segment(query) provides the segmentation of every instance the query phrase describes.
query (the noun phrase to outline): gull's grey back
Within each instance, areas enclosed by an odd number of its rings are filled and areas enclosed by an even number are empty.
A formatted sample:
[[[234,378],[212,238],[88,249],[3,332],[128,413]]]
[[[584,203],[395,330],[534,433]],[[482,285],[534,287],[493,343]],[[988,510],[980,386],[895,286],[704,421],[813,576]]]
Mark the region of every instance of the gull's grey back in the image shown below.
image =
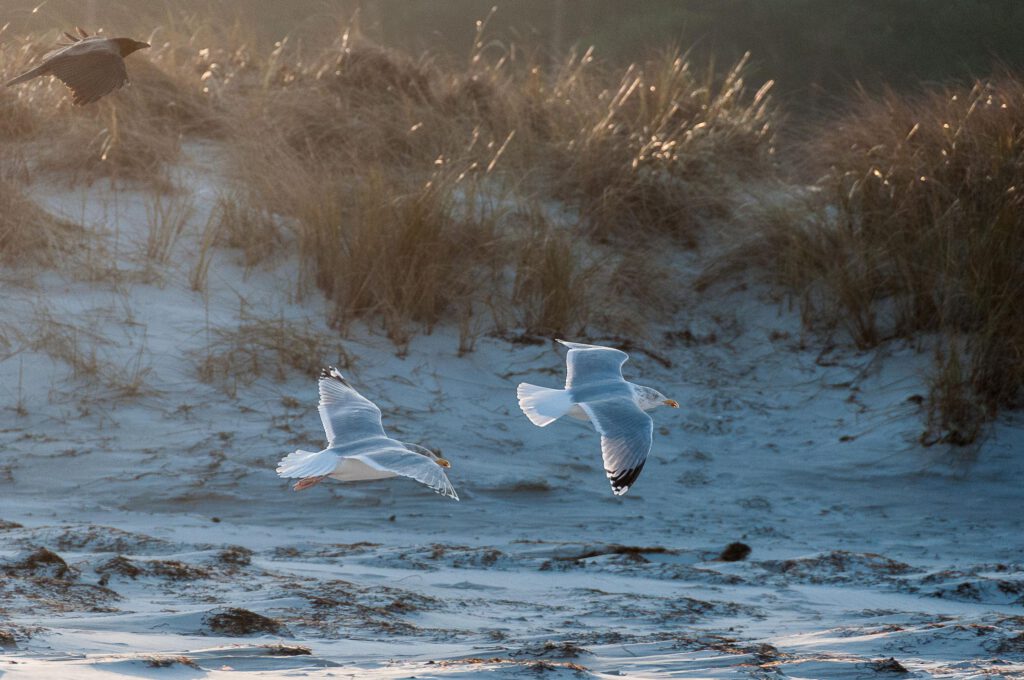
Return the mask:
[[[571,348],[566,357],[567,367],[566,388],[575,402],[582,402],[619,397],[632,398],[632,392],[622,376],[621,367],[628,358],[627,353],[611,348],[559,341]]]

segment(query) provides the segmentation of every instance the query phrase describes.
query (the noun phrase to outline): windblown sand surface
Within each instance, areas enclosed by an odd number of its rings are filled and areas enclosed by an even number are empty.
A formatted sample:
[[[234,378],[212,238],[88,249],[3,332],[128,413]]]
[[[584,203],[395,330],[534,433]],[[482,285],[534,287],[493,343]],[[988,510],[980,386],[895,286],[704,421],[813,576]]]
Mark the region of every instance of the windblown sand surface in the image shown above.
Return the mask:
[[[16,268],[3,270],[0,365],[0,678],[411,677],[746,677],[1008,677],[1024,671],[1024,421],[1005,415],[975,451],[921,446],[920,370],[931,358],[915,347],[892,345],[868,354],[803,340],[797,313],[755,285],[682,291],[675,321],[632,350],[625,376],[679,400],[681,410],[657,410],[654,448],[646,469],[627,497],[613,497],[600,466],[598,436],[572,420],[537,429],[518,411],[514,387],[522,380],[556,387],[564,378],[564,354],[554,342],[481,336],[474,352],[458,357],[458,329],[444,327],[414,339],[404,358],[380,335],[358,327],[344,340],[326,324],[326,306],[318,292],[296,293],[296,259],[283,253],[269,266],[246,270],[234,250],[216,248],[206,296],[188,288],[201,228],[219,190],[217,171],[183,168],[179,180],[199,207],[165,267],[141,261],[146,219],[143,194],[102,184],[76,190],[36,183],[32,193],[47,209],[83,223],[117,259],[100,282],[75,263],[33,277]],[[397,437],[443,450],[462,503],[449,502],[408,479],[351,486],[327,483],[297,495],[273,471],[283,453],[322,444],[313,370],[284,365],[273,349],[232,333],[262,324],[326,337],[309,366],[338,362],[361,391],[383,407],[385,427]],[[721,561],[720,552],[737,540],[752,548],[745,560]],[[682,253],[678,266],[699,273],[700,253]],[[203,364],[218,367],[209,383],[198,380]]]

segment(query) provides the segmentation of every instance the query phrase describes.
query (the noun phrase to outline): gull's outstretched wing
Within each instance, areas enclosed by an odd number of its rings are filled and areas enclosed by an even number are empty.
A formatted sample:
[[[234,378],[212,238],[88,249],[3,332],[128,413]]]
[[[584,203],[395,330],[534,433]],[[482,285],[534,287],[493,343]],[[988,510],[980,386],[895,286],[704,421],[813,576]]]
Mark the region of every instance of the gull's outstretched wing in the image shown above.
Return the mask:
[[[628,358],[628,354],[617,349],[612,348],[557,340],[562,344],[570,348],[566,358],[567,368],[566,389],[587,385],[592,383],[623,379],[621,370],[622,366]]]
[[[343,439],[342,443],[353,442],[373,437],[386,437],[382,424],[380,409],[372,402],[353,389],[335,367],[322,369],[318,384],[320,398],[318,408],[327,437],[329,447],[333,447],[339,437]]]
[[[388,448],[368,453],[356,455],[351,457],[379,470],[394,472],[395,474],[411,478],[426,485],[439,494],[458,500],[458,496],[444,472],[444,469],[431,458],[408,450],[400,450],[396,448]]]
[[[619,398],[579,404],[590,417],[595,427],[602,436],[601,440],[604,468],[615,495],[621,495],[627,492],[640,474],[652,445],[653,437],[653,420],[629,398]]]
[[[83,53],[73,53],[82,43],[69,47],[67,52],[54,56],[48,65],[47,71],[61,80],[73,91],[73,104],[82,105],[91,103],[121,87],[128,82],[128,75],[125,63],[121,56],[99,46]]]

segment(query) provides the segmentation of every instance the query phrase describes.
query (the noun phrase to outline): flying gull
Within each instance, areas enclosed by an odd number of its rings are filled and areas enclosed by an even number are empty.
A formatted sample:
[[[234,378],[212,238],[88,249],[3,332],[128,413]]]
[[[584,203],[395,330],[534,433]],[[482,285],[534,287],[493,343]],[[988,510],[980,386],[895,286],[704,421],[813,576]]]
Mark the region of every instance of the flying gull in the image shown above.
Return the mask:
[[[401,442],[387,436],[382,425],[382,415],[379,408],[353,388],[335,367],[322,369],[318,383],[320,399],[318,409],[328,440],[328,447],[318,452],[296,450],[278,463],[277,473],[280,477],[300,479],[293,487],[296,492],[310,487],[329,477],[344,482],[382,479],[400,476],[410,477],[428,486],[438,493],[456,500],[458,496],[443,470],[451,464],[430,450],[418,445]]]
[[[565,415],[591,421],[601,437],[604,468],[615,495],[623,495],[633,485],[643,468],[653,441],[653,420],[646,412],[664,404],[677,409],[679,404],[652,388],[628,382],[622,376],[622,367],[629,355],[617,349],[557,340],[570,349],[567,355],[567,375],[565,389],[546,388],[527,383],[518,384],[517,395],[521,409],[536,426],[544,427]]]
[[[92,103],[126,84],[129,80],[124,58],[135,51],[151,46],[147,43],[127,38],[107,38],[99,36],[91,36],[79,27],[79,37],[66,32],[63,35],[71,41],[47,54],[39,65],[7,82],[5,86],[10,87],[44,75],[54,75],[72,90],[74,105],[82,105]]]

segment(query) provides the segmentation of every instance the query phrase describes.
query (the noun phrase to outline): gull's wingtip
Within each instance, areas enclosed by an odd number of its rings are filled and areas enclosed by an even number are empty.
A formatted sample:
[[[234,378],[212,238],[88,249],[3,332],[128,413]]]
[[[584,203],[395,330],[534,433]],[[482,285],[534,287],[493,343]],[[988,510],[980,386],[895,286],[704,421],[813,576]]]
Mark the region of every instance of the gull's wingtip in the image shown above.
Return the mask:
[[[329,366],[321,368],[319,378],[322,379],[333,379],[350,388],[351,386],[341,372],[334,366]]]
[[[434,491],[440,495],[451,499],[455,501],[461,501],[453,486],[448,482],[448,484],[432,488]]]
[[[555,338],[557,342],[571,349],[579,349],[584,350],[588,349],[609,350],[623,352],[615,347],[611,347],[603,345],[598,345],[576,342]]]

